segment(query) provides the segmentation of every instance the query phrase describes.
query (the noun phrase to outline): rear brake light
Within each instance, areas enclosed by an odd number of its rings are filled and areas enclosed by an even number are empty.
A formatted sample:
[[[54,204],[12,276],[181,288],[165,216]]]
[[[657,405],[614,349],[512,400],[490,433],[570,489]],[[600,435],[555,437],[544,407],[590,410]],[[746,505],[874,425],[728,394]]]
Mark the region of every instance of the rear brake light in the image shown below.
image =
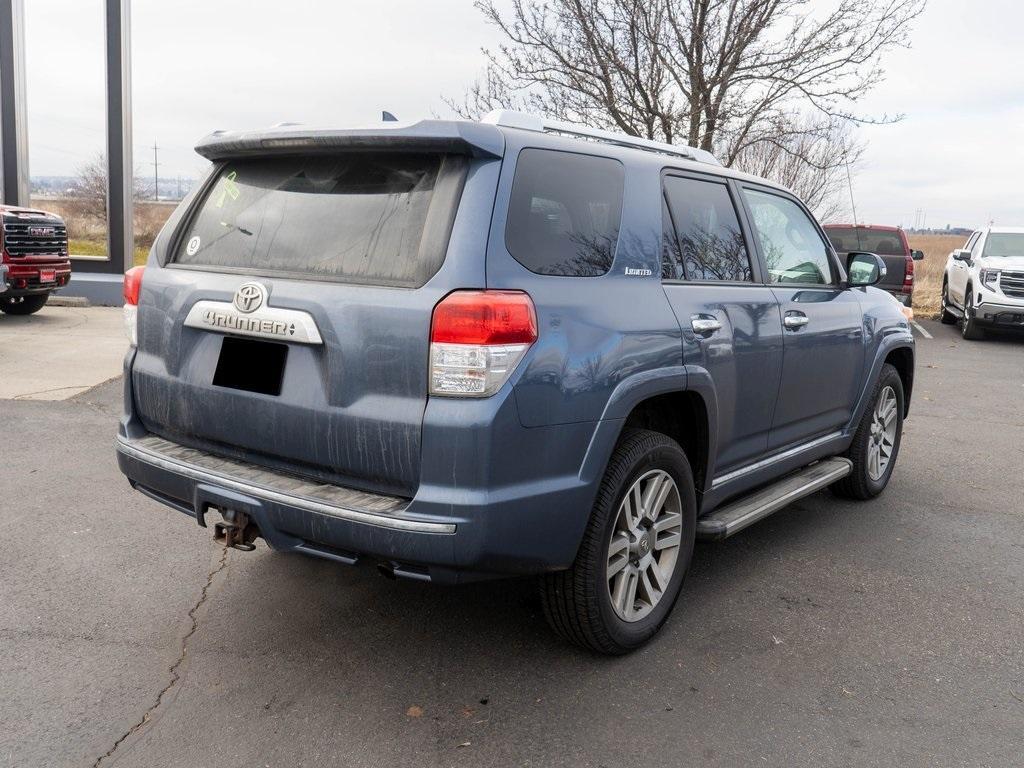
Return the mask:
[[[145,267],[138,266],[130,269],[125,273],[123,288],[124,303],[123,310],[124,323],[130,346],[137,346],[137,312],[142,279]]]
[[[905,276],[902,288],[902,293],[907,294],[913,293],[915,267],[912,255],[908,253],[905,257]]]
[[[125,303],[137,306],[138,302],[142,279],[145,267],[143,266],[138,266],[130,269],[125,273],[123,292]]]
[[[537,322],[533,302],[526,293],[515,291],[466,291],[452,292],[435,307],[432,319],[430,357],[430,391],[431,395],[483,397],[493,394],[507,381],[529,348],[537,339]]]

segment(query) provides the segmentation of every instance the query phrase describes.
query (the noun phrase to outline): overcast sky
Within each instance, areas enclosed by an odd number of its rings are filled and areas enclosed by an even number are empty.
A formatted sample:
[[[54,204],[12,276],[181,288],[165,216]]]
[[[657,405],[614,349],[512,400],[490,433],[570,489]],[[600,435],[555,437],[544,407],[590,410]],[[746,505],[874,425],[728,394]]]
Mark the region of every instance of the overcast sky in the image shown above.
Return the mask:
[[[215,129],[259,127],[282,121],[345,125],[376,119],[384,108],[405,120],[447,113],[441,95],[458,95],[483,69],[482,46],[494,46],[499,38],[468,0],[288,0],[134,0],[132,8],[135,163],[139,172],[152,175],[153,143],[158,142],[161,177],[196,176],[204,162],[191,150],[197,139]],[[1024,200],[1020,191],[1024,168],[1024,48],[1021,44],[1024,7],[1018,0],[929,0],[929,8],[915,24],[912,49],[891,53],[885,61],[887,80],[857,106],[862,114],[906,113],[903,123],[859,129],[869,148],[853,182],[859,220],[913,226],[918,208],[925,212],[927,226],[978,226],[988,221],[1024,225]],[[26,0],[30,168],[33,175],[73,175],[78,164],[101,151],[104,143],[103,0]]]

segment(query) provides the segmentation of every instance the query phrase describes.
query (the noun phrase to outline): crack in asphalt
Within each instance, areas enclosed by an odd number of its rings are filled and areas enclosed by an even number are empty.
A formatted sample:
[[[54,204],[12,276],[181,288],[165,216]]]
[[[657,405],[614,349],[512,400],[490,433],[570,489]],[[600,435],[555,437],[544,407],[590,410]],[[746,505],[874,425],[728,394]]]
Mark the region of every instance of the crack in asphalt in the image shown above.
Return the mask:
[[[14,395],[14,396],[9,399],[16,400],[26,400],[40,395],[72,389],[82,389],[86,391],[91,387],[88,385],[69,385],[65,386],[52,388]]]
[[[207,598],[214,579],[227,566],[228,548],[224,547],[217,566],[209,573],[198,600],[188,612],[188,616],[191,622],[191,627],[181,639],[181,649],[177,659],[169,668],[170,680],[158,693],[154,702],[134,725],[118,738],[107,752],[97,758],[92,767],[96,768],[113,755],[125,741],[145,727],[150,721],[154,713],[161,705],[164,699],[180,680],[179,669],[187,656],[188,642],[200,627],[196,614]]]

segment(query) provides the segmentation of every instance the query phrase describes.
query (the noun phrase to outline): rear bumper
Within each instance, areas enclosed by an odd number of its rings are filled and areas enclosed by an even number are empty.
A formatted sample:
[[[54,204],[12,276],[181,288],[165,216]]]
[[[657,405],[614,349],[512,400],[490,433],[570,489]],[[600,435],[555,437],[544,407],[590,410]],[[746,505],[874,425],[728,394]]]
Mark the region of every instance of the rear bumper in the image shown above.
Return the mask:
[[[903,293],[901,289],[895,289],[887,287],[882,288],[895,298],[903,305],[908,307],[912,305],[912,294]]]
[[[574,477],[562,487],[547,487],[538,495],[537,488],[503,498],[490,498],[452,488],[445,499],[409,500],[400,508],[383,504],[344,504],[318,498],[301,490],[287,489],[234,472],[220,471],[170,454],[153,451],[146,441],[119,436],[116,444],[119,467],[136,490],[191,517],[205,528],[211,513],[220,519],[218,510],[244,511],[259,527],[261,535],[274,550],[292,550],[350,564],[365,560],[387,564],[398,576],[451,584],[503,575],[538,573],[568,566],[579,540],[559,510],[585,508],[588,490]]]
[[[135,413],[131,371],[135,351],[130,349],[125,362],[124,412],[116,444],[119,467],[136,490],[193,518],[205,527],[210,508],[245,511],[271,549],[296,551],[350,564],[362,561],[387,564],[396,575],[451,584],[508,575],[529,575],[570,567],[587,524],[607,455],[611,452],[621,424],[618,420],[529,428],[521,426],[511,392],[470,403],[454,399],[430,399],[424,418],[423,464],[415,498],[405,499],[344,490],[336,486],[315,487],[288,474],[266,479],[261,468],[186,449],[166,441],[152,441]]]

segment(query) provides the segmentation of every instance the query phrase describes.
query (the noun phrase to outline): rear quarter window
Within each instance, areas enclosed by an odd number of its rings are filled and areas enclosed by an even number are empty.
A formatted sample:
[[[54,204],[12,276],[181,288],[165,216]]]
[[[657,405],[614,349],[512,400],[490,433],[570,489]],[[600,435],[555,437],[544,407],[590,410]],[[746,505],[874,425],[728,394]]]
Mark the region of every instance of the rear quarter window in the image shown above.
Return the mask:
[[[561,276],[598,276],[607,273],[613,261],[621,220],[625,170],[620,162],[613,159],[566,152],[537,149],[524,149],[519,153],[510,201],[505,233],[506,246],[512,256],[527,269],[538,274]]]
[[[420,287],[441,267],[464,176],[465,158],[426,154],[365,152],[348,154],[245,159],[225,164],[192,213],[177,242],[174,258],[176,264],[236,272],[319,278],[351,283],[409,287]]]

